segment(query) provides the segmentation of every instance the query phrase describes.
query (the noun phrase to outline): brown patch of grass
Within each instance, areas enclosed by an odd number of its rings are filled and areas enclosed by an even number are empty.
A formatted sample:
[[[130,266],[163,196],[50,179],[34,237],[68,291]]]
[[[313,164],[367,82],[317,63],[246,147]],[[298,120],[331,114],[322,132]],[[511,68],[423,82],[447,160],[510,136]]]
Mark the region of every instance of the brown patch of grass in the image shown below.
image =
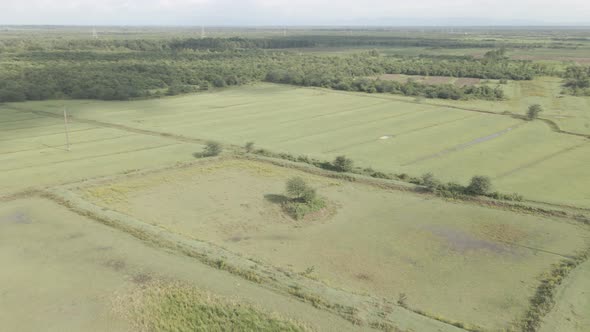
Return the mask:
[[[275,313],[266,312],[251,305],[225,298],[201,291],[187,284],[179,282],[168,282],[160,280],[153,280],[138,286],[127,293],[117,296],[113,302],[113,312],[131,322],[134,331],[144,332],[163,331],[187,332],[192,331],[290,331],[295,332],[312,330],[308,326],[280,316]]]
[[[485,224],[479,225],[478,231],[488,239],[494,241],[515,243],[520,241],[527,237],[528,233],[517,227],[509,224],[493,224]]]

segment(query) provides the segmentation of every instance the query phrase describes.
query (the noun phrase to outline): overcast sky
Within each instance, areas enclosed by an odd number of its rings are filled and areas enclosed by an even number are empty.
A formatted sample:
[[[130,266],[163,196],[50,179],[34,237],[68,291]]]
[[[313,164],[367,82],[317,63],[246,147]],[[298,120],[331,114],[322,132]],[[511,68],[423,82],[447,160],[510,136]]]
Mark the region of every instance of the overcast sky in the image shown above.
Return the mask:
[[[376,0],[0,0],[0,24],[45,24],[68,25],[272,25],[481,25],[536,25],[549,24],[572,25],[590,25],[590,0]]]

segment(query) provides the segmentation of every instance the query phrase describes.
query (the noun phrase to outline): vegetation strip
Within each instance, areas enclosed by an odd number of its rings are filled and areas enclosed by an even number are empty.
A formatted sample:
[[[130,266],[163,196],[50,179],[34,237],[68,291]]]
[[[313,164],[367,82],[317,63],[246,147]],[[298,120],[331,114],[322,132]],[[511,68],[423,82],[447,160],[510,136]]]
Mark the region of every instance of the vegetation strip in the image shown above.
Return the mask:
[[[555,307],[555,295],[557,289],[574,269],[583,263],[590,259],[590,247],[584,251],[579,253],[570,259],[565,259],[553,266],[551,271],[542,276],[541,282],[534,295],[530,300],[530,307],[522,319],[515,324],[524,332],[535,332],[540,329],[543,318]]]
[[[424,195],[436,195],[431,192],[427,191],[423,185],[418,185],[412,182],[398,180],[376,171],[364,172],[364,170],[353,170],[348,173],[341,173],[328,170],[317,165],[329,163],[317,161],[312,162],[308,159],[295,157],[287,154],[276,154],[265,151],[264,155],[235,155],[236,158],[244,158],[267,162],[278,166],[295,168],[302,171],[314,174],[355,182],[360,182],[382,188],[404,191],[412,191]],[[499,208],[522,213],[563,218],[574,220],[585,224],[590,225],[590,218],[583,214],[572,214],[563,210],[542,208],[526,205],[526,199],[519,203],[479,197],[463,195],[437,195],[444,199],[459,200],[470,203],[493,208]],[[552,204],[547,204],[554,206],[561,207],[563,206]],[[533,202],[544,204],[544,202]]]

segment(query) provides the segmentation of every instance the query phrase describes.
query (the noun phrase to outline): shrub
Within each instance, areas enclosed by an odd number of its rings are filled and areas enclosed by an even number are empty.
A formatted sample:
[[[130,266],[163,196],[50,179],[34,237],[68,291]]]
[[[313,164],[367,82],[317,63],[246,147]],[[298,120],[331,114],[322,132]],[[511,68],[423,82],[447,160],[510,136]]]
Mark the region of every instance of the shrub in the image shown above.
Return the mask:
[[[492,187],[490,178],[485,176],[474,176],[471,180],[469,185],[466,189],[466,193],[473,195],[485,195],[489,193]]]
[[[307,185],[305,181],[300,177],[293,177],[287,181],[286,186],[286,192],[292,199],[300,201],[307,203],[312,202],[316,197],[316,190]]]
[[[286,182],[286,192],[290,199],[283,203],[283,207],[286,212],[297,220],[304,218],[309,213],[318,211],[325,207],[325,203],[322,199],[318,198],[315,189],[311,187],[300,177],[293,177]]]
[[[334,169],[335,170],[339,172],[348,172],[352,171],[353,167],[353,163],[354,164],[352,160],[344,156],[340,156],[336,157],[332,164],[332,165]]]
[[[206,143],[203,153],[204,156],[215,156],[219,155],[222,151],[222,147],[220,143],[214,141],[210,141]]]
[[[427,173],[423,175],[422,176],[422,185],[426,187],[429,191],[435,191],[441,184],[439,180],[435,178],[433,174],[431,173]]]
[[[247,142],[244,147],[247,153],[249,153],[253,151],[254,146],[254,142]]]
[[[540,113],[543,111],[542,106],[538,104],[535,104],[528,107],[527,116],[528,120],[533,120],[537,118],[538,118],[539,113]]]
[[[297,220],[300,220],[310,213],[316,212],[322,209],[326,206],[325,202],[321,199],[316,198],[311,201],[307,202],[303,202],[295,200],[296,201],[289,201],[283,204],[284,211]]]

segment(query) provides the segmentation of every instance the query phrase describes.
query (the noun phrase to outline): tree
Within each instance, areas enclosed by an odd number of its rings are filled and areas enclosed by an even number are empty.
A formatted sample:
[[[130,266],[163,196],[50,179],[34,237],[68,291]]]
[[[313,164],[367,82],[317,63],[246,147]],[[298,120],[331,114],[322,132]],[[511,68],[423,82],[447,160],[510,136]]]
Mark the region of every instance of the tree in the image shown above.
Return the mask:
[[[471,194],[472,195],[484,195],[488,194],[491,190],[492,186],[490,178],[485,176],[474,176],[471,180],[469,185],[466,189],[467,193]]]
[[[540,113],[543,111],[542,106],[538,104],[535,104],[528,107],[527,116],[528,120],[533,120],[537,118],[538,118],[539,113]]]
[[[314,201],[316,197],[316,193],[315,189],[311,188],[301,177],[293,177],[287,181],[286,185],[286,189],[287,195],[293,199],[302,201],[308,203]]]
[[[439,187],[441,183],[440,182],[440,181],[436,179],[432,173],[427,173],[423,175],[422,176],[422,184],[426,187],[431,191],[433,191]]]
[[[333,166],[336,171],[341,172],[348,172],[352,171],[353,167],[353,163],[354,164],[352,160],[344,156],[337,156],[333,162]]]
[[[222,151],[222,147],[220,143],[214,141],[210,141],[206,143],[203,154],[205,156],[215,156],[219,155]]]

